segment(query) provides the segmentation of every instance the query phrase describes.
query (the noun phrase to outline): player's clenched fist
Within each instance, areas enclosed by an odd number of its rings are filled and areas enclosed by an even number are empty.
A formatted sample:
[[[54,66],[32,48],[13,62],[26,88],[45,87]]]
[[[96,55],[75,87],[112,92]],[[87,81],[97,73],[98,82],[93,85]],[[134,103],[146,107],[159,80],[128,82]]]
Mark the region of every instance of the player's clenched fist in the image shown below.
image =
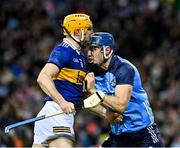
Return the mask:
[[[95,93],[96,89],[95,88],[95,77],[93,72],[89,73],[88,73],[85,78],[85,81],[87,81],[87,85],[86,88],[87,86],[87,91],[91,93],[91,94]]]
[[[63,100],[60,104],[61,108],[64,112],[64,113],[68,114],[74,112],[75,110],[74,104],[70,102],[68,102],[64,100],[64,102]]]
[[[107,120],[112,124],[119,123],[123,121],[123,116],[121,114],[113,112],[108,112],[107,115]]]

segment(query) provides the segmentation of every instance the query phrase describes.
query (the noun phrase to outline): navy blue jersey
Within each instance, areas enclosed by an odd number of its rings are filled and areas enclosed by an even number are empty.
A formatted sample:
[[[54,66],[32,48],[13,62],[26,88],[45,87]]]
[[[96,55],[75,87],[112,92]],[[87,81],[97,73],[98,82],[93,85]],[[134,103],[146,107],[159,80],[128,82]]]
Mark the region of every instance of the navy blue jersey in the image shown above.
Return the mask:
[[[48,63],[52,63],[59,67],[60,72],[56,75],[58,76],[53,77],[53,80],[55,84],[56,88],[60,94],[64,97],[65,100],[71,102],[75,104],[79,103],[81,101],[82,91],[83,86],[82,83],[86,75],[86,69],[84,56],[80,55],[82,54],[78,52],[76,48],[69,40],[65,38],[63,42],[61,43],[56,47],[54,49],[51,53],[48,60]],[[53,100],[49,97],[47,97],[46,100]]]
[[[124,133],[129,133],[138,131],[144,128],[145,127],[152,125],[154,122],[154,117],[151,109],[149,104],[148,97],[145,91],[142,86],[141,81],[141,79],[139,73],[137,69],[133,64],[126,60],[119,57],[120,56],[113,55],[113,56],[110,63],[108,71],[104,74],[100,76],[96,76],[95,86],[97,90],[100,90],[109,95],[113,96],[115,92],[115,87],[118,85],[128,84],[133,86],[132,94],[127,107],[123,113],[124,117],[124,121],[122,123],[116,124],[111,124],[111,130],[113,134],[118,135]]]

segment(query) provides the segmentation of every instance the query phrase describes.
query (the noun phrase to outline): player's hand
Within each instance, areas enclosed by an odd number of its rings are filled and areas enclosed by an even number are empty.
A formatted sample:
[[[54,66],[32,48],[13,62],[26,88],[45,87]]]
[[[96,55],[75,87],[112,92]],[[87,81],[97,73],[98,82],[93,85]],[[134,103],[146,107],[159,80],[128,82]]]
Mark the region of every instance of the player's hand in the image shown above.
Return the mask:
[[[92,94],[96,92],[95,85],[95,77],[93,72],[89,73],[88,73],[85,78],[85,82],[86,80],[87,82],[86,86],[87,85],[86,87],[88,92],[90,92]]]
[[[113,112],[108,112],[107,115],[107,120],[111,123],[113,124],[122,122],[123,120],[123,116],[121,114]]]
[[[73,103],[69,102],[68,102],[65,100],[61,102],[60,105],[61,109],[65,112],[63,113],[69,114],[75,112],[75,108]]]

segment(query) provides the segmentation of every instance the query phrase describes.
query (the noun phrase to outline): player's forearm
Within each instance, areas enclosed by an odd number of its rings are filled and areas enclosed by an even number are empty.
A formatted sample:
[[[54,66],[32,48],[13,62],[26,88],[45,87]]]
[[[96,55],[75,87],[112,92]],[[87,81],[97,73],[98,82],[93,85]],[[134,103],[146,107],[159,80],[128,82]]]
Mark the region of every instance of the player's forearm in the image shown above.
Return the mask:
[[[88,110],[98,115],[103,118],[107,118],[106,114],[107,110],[104,106],[100,105],[99,105],[95,107]]]
[[[103,105],[107,107],[113,109],[111,110],[116,110],[118,112],[122,113],[125,109],[127,105],[128,101],[127,103],[126,99],[120,98],[122,99],[115,97],[117,96],[110,96],[106,95],[104,101],[103,100]],[[91,89],[93,90],[89,91],[92,95],[94,93],[98,90],[95,89]]]
[[[125,109],[127,105],[128,101],[127,103],[126,99],[120,99],[114,96],[110,96],[106,95],[104,101],[103,100],[103,105],[107,107],[113,109],[111,110],[116,110],[118,112],[122,113]],[[94,93],[98,90],[95,89],[91,89],[91,91],[88,91],[92,94]]]
[[[115,124],[119,123],[123,121],[123,117],[122,114],[117,113],[107,108],[102,105],[99,105],[95,107],[90,109],[89,110],[95,113],[101,117],[106,119],[109,123],[114,124]]]
[[[121,113],[123,113],[126,108],[128,103],[127,99],[122,97],[123,98],[119,98],[115,96],[110,96],[106,95],[104,100],[103,104],[111,108],[111,109]]]
[[[38,77],[37,81],[42,90],[49,96],[57,103],[60,104],[60,101],[61,103],[64,99],[59,93],[55,87],[54,82],[53,83],[52,79],[48,74],[44,73],[40,73],[40,75]]]

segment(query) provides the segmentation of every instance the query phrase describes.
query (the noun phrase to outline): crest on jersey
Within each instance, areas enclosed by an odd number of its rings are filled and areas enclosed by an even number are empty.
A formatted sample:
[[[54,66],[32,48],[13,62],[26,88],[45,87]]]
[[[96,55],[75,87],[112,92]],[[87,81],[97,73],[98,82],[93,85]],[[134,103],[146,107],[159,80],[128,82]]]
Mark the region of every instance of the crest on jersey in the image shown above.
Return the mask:
[[[109,84],[113,87],[117,86],[116,85],[116,82],[114,81],[113,81]]]

